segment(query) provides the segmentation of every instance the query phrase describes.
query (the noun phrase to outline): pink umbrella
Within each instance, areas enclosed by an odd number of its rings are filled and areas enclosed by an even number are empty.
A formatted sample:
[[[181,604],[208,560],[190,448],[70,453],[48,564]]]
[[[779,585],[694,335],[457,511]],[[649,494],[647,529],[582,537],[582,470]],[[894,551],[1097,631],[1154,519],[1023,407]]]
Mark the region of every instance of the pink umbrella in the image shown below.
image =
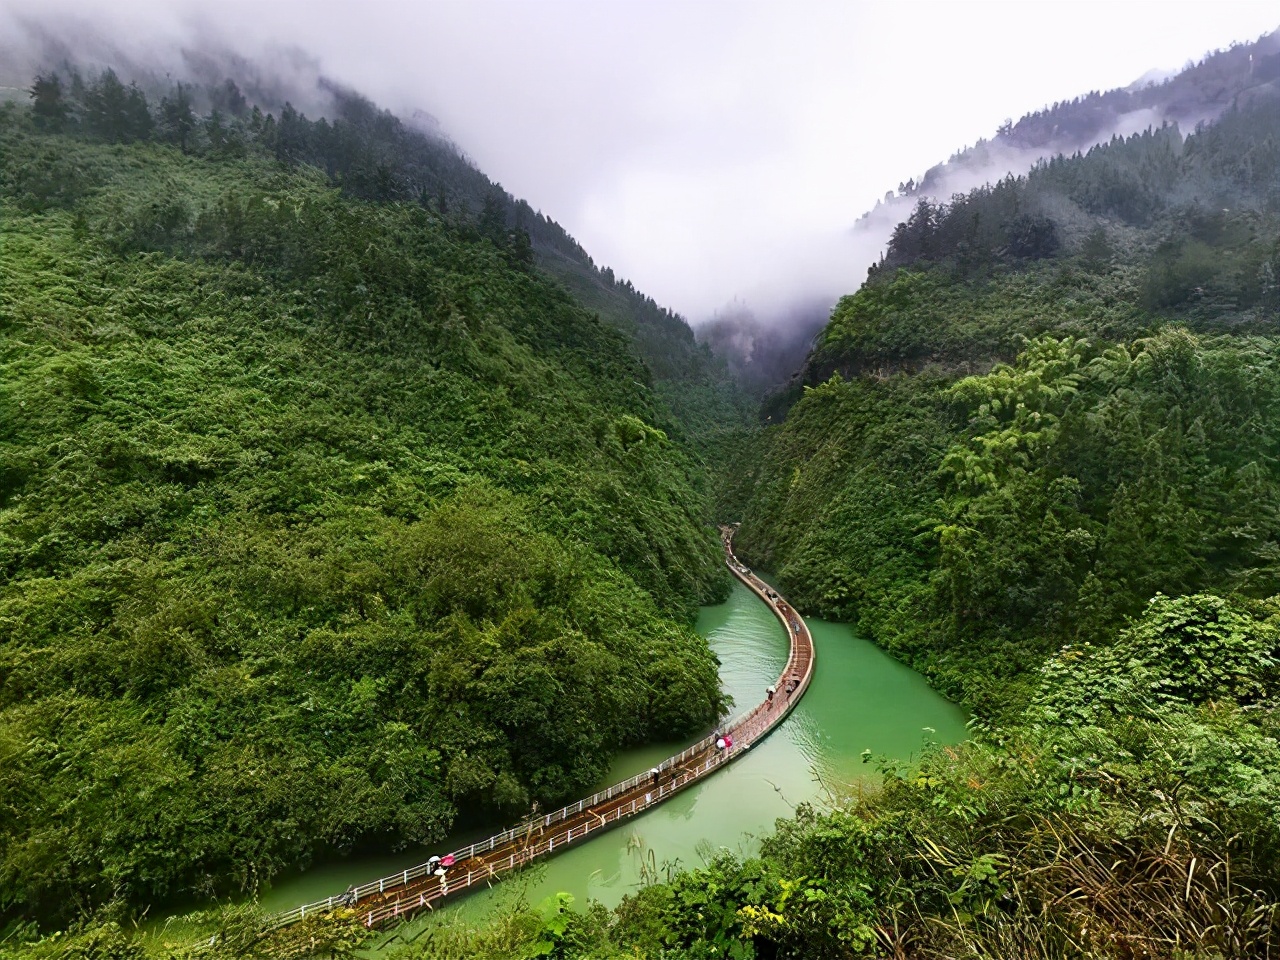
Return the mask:
[[[446,867],[451,866],[456,862],[454,857],[451,853],[442,858],[440,862],[442,866]]]

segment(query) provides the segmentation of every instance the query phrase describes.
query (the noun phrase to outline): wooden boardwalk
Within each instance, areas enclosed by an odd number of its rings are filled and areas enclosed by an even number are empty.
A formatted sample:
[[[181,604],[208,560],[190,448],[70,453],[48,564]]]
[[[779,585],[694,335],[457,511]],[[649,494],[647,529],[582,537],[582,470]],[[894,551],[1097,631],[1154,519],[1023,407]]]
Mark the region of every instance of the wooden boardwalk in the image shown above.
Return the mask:
[[[270,928],[287,926],[308,916],[344,907],[354,909],[368,928],[392,925],[481,884],[489,885],[508,872],[573,845],[653,807],[731,762],[777,727],[802,696],[811,679],[814,663],[813,640],[802,618],[779,595],[737,560],[732,549],[733,526],[720,528],[727,563],[734,575],[756,593],[783,623],[790,639],[789,659],[776,684],[776,694],[723,726],[720,730],[660,764],[656,775],[651,771],[638,775],[582,800],[450,853],[454,861],[441,878],[425,863],[271,917]],[[727,735],[733,743],[729,749],[717,748],[717,737]]]

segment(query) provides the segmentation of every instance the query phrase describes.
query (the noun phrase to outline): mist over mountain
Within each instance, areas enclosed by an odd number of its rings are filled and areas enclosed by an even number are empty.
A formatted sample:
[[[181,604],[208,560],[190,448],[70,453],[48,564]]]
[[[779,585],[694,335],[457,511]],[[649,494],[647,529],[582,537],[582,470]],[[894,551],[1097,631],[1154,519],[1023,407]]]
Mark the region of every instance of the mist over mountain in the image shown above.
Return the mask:
[[[897,225],[908,220],[921,199],[935,203],[1027,171],[1043,159],[1085,151],[1098,144],[1172,122],[1188,133],[1201,123],[1214,120],[1233,105],[1241,105],[1275,90],[1280,81],[1280,33],[1273,32],[1249,43],[1233,44],[1169,74],[1159,70],[1127,87],[1085,94],[1004,123],[991,138],[983,138],[918,176],[903,180],[854,224],[843,251],[848,263],[850,289],[857,286],[864,274],[885,256]],[[745,374],[750,389],[759,389],[762,379],[781,386],[799,367],[761,377],[757,367],[763,354],[795,360],[794,352],[777,350],[776,343],[811,343],[827,320],[808,308],[774,307],[747,315],[730,307],[706,323],[708,331],[699,333],[735,370]],[[764,332],[776,328],[776,336]]]
[[[935,201],[913,185],[881,259],[861,288],[840,300],[807,363],[802,382],[766,408],[784,413],[733,452],[718,485],[722,515],[743,518],[734,545],[803,609],[850,621],[975,711],[973,742],[895,777],[875,799],[781,825],[761,859],[702,870],[700,888],[730,884],[752,872],[818,870],[830,892],[833,836],[847,844],[846,892],[880,885],[874,909],[850,906],[844,916],[874,916],[882,935],[864,955],[1035,957],[1273,956],[1280,945],[1280,750],[1280,460],[1280,93],[1273,38],[1216,56],[1157,86],[1091,97],[1009,125],[1003,143],[1022,137],[1029,155],[1136,122],[1142,130],[1037,160],[1029,170]],[[930,908],[921,892],[952,863],[959,875],[987,857],[1002,889],[954,924],[958,887],[938,886]],[[1192,862],[1230,864],[1241,885],[1203,914],[1186,899]],[[1191,919],[1208,914],[1259,917],[1249,932],[1224,935]],[[794,955],[843,955],[817,924],[795,943]],[[1167,897],[1150,880],[1167,869],[1181,881]],[[897,913],[899,882],[913,890],[912,916]],[[1267,740],[1266,758],[1243,744]],[[1191,748],[1200,723],[1213,731]],[[1195,807],[1198,825],[1177,812]]]
[[[1212,54],[1163,83],[1132,86],[1059,103],[1028,115],[920,175],[900,179],[891,199],[863,216],[852,231],[819,227],[804,234],[776,231],[789,252],[773,269],[751,268],[752,282],[738,281],[723,259],[729,244],[718,243],[696,253],[707,262],[706,289],[732,282],[753,309],[758,324],[790,326],[813,299],[832,301],[856,285],[882,254],[895,224],[909,215],[913,200],[922,195],[937,200],[1030,168],[1036,160],[1060,152],[1067,153],[1174,118],[1188,131],[1200,119],[1212,116],[1235,94],[1264,79],[1274,52],[1274,37]],[[52,63],[73,54],[77,62],[101,65],[111,62],[125,75],[154,90],[177,78],[207,87],[221,76],[238,76],[246,96],[267,112],[277,113],[286,101],[308,117],[329,117],[335,108],[333,91],[346,89],[316,57],[258,36],[214,26],[210,15],[191,20],[198,27],[167,25],[172,44],[156,39],[166,34],[125,11],[115,13],[117,28],[103,29],[103,21],[60,20],[56,31],[31,18],[10,17],[9,48],[0,60],[0,82],[20,90],[35,62]],[[680,334],[678,328],[613,286],[586,256],[573,254],[568,262],[558,251],[569,246],[537,225],[528,227],[539,261],[585,295],[612,307],[605,311],[652,340]],[[400,114],[406,125],[437,137],[452,136],[466,149],[471,138],[455,126],[442,126],[435,115],[446,115],[459,90],[444,88],[397,96],[396,101],[423,104]],[[677,248],[682,242],[672,220],[664,241],[649,243],[650,249]],[[764,196],[765,206],[747,220],[778,219],[777,201]],[[478,184],[469,190],[469,206],[478,214],[486,188]],[[817,332],[812,321],[785,337],[804,340]],[[715,316],[714,309],[685,314],[696,326]],[[671,257],[670,269],[679,270],[694,259],[688,253]],[[715,336],[723,351],[746,339]],[[721,219],[742,216],[739,211],[721,207]],[[740,369],[744,357],[726,354],[726,361]],[[518,212],[511,196],[508,217],[513,226]],[[509,146],[513,154],[521,151],[518,140]],[[533,221],[537,206],[522,214]],[[758,245],[748,253],[755,258],[763,251]]]
[[[839,237],[813,209],[850,210],[847,194],[808,181],[848,157],[855,121],[784,82],[789,72],[838,73],[846,36],[769,32],[793,15],[752,7],[746,28],[714,6],[669,7],[644,26],[664,53],[661,95],[594,127],[629,62],[610,7],[511,5],[510,18],[539,27],[513,43],[458,4],[443,18],[484,27],[469,45],[422,44],[422,57],[535,50],[542,68],[443,85],[388,98],[328,59],[270,42],[269,20],[365,29],[389,61],[414,10],[313,4],[220,12],[222,28],[151,29],[141,0],[111,13],[112,29],[0,13],[0,922],[0,960],[339,957],[368,946],[373,916],[334,898],[282,933],[244,898],[276,878],[354,854],[441,845],[518,821],[531,840],[545,811],[594,790],[630,745],[652,753],[725,724],[721,666],[695,624],[729,589],[715,524],[734,523],[737,556],[770,573],[794,612],[849,624],[974,715],[968,743],[939,746],[925,727],[918,752],[785,817],[758,845],[669,851],[623,842],[649,864],[617,910],[512,901],[383,945],[400,960],[638,957],[1222,958],[1280,956],[1280,43],[1273,34],[1127,86],[1035,110],[900,186]],[[560,146],[566,170],[598,140],[687,111],[698,134],[633,169],[628,198],[648,214],[689,175],[762,163],[749,147],[804,138],[787,120],[807,110],[830,135],[831,167],[796,165],[769,191],[745,175],[728,194],[709,182],[634,231],[728,305],[694,328],[670,305],[600,261],[555,218],[463,152],[482,128],[458,123],[455,106],[532,92],[547,99],[530,127],[504,113],[503,148],[520,160],[555,114],[582,111],[584,132]],[[921,102],[952,93],[923,36],[914,61],[861,87],[898,119],[866,131],[862,149],[933,126]],[[765,796],[828,764],[826,720],[806,707],[797,768],[775,765]],[[826,657],[822,682],[835,700],[880,695],[855,666]],[[569,52],[612,71],[585,95],[560,72]],[[699,258],[693,222],[711,210],[724,241]],[[711,121],[746,91],[760,108],[724,128]],[[805,27],[849,25],[824,9],[796,14]],[[1003,21],[968,7],[958,16],[994,33]],[[979,69],[1014,71],[946,38]],[[774,60],[719,58],[717,43]],[[907,33],[896,5],[881,40]]]
[[[1280,32],[1271,32],[1250,43],[1240,43],[1206,54],[1202,59],[1156,81],[1144,77],[1128,87],[1090,93],[1054,104],[1013,121],[1006,121],[990,139],[981,139],[916,177],[902,182],[857,221],[856,229],[886,244],[889,230],[909,216],[917,199],[945,200],[984,184],[1025,172],[1042,159],[1085,151],[1094,145],[1172,122],[1188,133],[1202,122],[1214,120],[1232,105],[1246,105],[1252,98],[1273,92],[1280,83]]]
[[[699,341],[708,345],[717,356],[722,357],[738,382],[749,394],[758,399],[785,387],[801,368],[814,343],[814,333],[826,324],[832,305],[825,300],[816,300],[808,304],[798,305],[784,312],[770,314],[767,320],[763,320],[745,304],[733,304],[695,328]]]
[[[193,80],[64,61],[44,67],[0,112],[0,233],[4,286],[0,325],[0,786],[0,955],[12,930],[62,922],[109,902],[144,912],[147,904],[253,890],[274,875],[369,844],[435,844],[469,817],[512,818],[536,803],[551,806],[601,779],[621,744],[698,732],[723,712],[714,657],[691,625],[699,604],[727,591],[694,436],[740,422],[737,391],[682,320],[594,264],[557,224],[510,197],[443,139],[423,133],[318,74],[312,88],[274,85],[222,54],[194,58]],[[287,100],[272,112],[272,98],[302,94],[325,110],[311,118]]]
[[[517,246],[585,305],[633,339],[653,376],[653,388],[685,428],[696,431],[742,421],[744,408],[729,374],[706,346],[698,343],[686,320],[595,260],[558,222],[489,179],[447,134],[433,115],[418,109],[407,122],[326,74],[316,59],[295,48],[276,49],[261,59],[248,57],[214,36],[207,41],[145,47],[86,29],[55,30],[40,20],[18,20],[19,30],[10,35],[2,80],[14,99],[25,100],[32,76],[40,72],[63,75],[70,92],[108,71],[156,102],[173,95],[178,86],[194,115],[214,115],[245,123],[271,119],[274,151],[279,159],[321,169],[350,195],[377,201],[413,201],[442,215],[470,220],[503,246]],[[211,149],[207,125],[195,124],[190,147],[198,152]],[[80,105],[70,104],[70,122],[80,123]]]
[[[70,67],[91,75],[110,68],[127,82],[135,82],[149,94],[162,94],[178,82],[191,85],[195,110],[206,113],[212,104],[210,93],[231,77],[250,104],[277,115],[285,103],[315,116],[332,116],[339,107],[338,94],[344,87],[322,70],[319,60],[296,45],[272,44],[260,55],[250,57],[215,28],[202,33],[199,38],[173,38],[120,26],[105,31],[101,23],[70,16],[54,20],[34,14],[0,10],[0,23],[4,28],[0,41],[0,88],[16,99],[24,99],[34,74]]]

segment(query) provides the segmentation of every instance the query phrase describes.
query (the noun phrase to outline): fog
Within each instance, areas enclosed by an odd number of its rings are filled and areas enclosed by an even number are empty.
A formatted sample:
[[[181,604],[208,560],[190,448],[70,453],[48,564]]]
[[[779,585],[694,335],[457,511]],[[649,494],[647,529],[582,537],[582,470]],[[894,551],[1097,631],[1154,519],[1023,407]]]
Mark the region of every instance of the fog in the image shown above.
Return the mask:
[[[349,85],[405,117],[432,118],[489,176],[565,226],[600,263],[698,324],[737,302],[762,322],[795,316],[795,304],[830,303],[862,282],[901,210],[895,206],[853,225],[887,193],[1014,117],[1087,91],[1122,86],[1151,71],[1167,71],[1234,41],[1248,41],[1280,24],[1273,2],[1150,3],[948,3],[494,2],[487,0],[448,3],[137,0],[108,9],[90,2],[0,0],[0,85],[29,83],[21,53],[36,51],[31,21],[69,42],[68,53],[105,62],[119,53],[177,77],[190,75],[200,50],[231,50],[243,55],[266,82],[290,84],[301,107],[322,110],[321,75]],[[1031,164],[1038,152],[1008,151],[981,168],[937,184],[941,196]]]

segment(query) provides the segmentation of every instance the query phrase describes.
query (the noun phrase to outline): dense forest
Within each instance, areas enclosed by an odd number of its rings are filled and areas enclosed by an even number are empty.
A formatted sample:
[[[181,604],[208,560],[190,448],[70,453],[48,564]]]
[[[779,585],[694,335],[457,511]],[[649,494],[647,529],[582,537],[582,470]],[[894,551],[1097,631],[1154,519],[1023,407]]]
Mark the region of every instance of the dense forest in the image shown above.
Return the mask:
[[[469,220],[511,259],[532,262],[567,287],[578,303],[629,335],[653,376],[655,389],[688,430],[708,434],[741,422],[749,411],[734,381],[706,347],[698,344],[688,323],[594,260],[558,223],[507,192],[478,169],[431,123],[410,125],[351,90],[322,77],[319,90],[292,91],[316,102],[325,115],[310,119],[289,101],[289,90],[255,77],[250,65],[196,57],[190,65],[203,82],[176,85],[134,64],[138,78],[127,85],[110,69],[88,78],[70,65],[37,77],[30,90],[34,121],[43,131],[75,133],[112,144],[151,140],[176,145],[183,153],[224,160],[253,154],[270,157],[287,166],[321,169],[344,196],[373,202],[415,204],[446,218]],[[247,73],[243,91],[234,79],[218,78],[221,68]]]
[[[129,911],[187,896],[250,890],[286,867],[369,843],[400,848],[440,839],[460,817],[506,818],[575,795],[597,781],[620,746],[706,729],[723,708],[714,658],[689,623],[697,605],[727,588],[700,473],[633,342],[537,269],[525,243],[484,218],[375,197],[347,171],[294,161],[294,134],[330,132],[339,152],[346,128],[237,109],[196,117],[181,87],[157,105],[107,72],[89,83],[37,78],[31,108],[8,104],[0,114],[0,365],[0,810],[0,921],[60,923],[107,904]]]
[[[883,794],[843,810],[806,812],[766,843],[760,861],[720,863],[652,897],[666,916],[660,935],[698,955],[699,943],[756,940],[756,955],[841,956],[880,952],[927,956],[1265,956],[1280,945],[1280,786],[1276,774],[1280,526],[1280,348],[1275,278],[1280,260],[1280,100],[1255,98],[1186,137],[1169,125],[1066,157],[938,205],[921,200],[862,289],[839,303],[806,366],[806,386],[771,402],[785,421],[737,444],[740,459],[720,488],[720,512],[741,519],[739,554],[778,573],[780,585],[803,609],[851,621],[977,712],[974,743],[933,753],[918,769],[889,770]],[[727,891],[718,928],[692,925],[691,891],[711,883]],[[625,910],[606,931],[629,937]]]
[[[502,817],[585,788],[619,746],[698,729],[723,709],[713,657],[687,624],[693,608],[725,588],[708,521],[742,520],[736,547],[806,612],[848,621],[974,712],[971,742],[878,767],[880,788],[782,820],[753,857],[723,854],[643,887],[619,906],[516,903],[476,924],[458,918],[388,952],[399,957],[1235,958],[1280,954],[1280,101],[1255,84],[1213,123],[1155,126],[938,203],[920,198],[862,287],[838,303],[793,385],[765,400],[758,427],[744,425],[742,391],[676,318],[602,271],[553,224],[507,197],[445,146],[344,93],[350,113],[318,120],[254,109],[232,85],[155,92],[73,72],[36,79],[31,103],[0,112],[0,224],[8,267],[0,288],[0,565],[0,664],[0,956],[148,957],[196,951],[130,929],[144,904],[238,889],[330,851],[435,839],[466,810]],[[365,942],[360,922],[343,910],[267,936],[252,905],[194,917],[203,956],[346,956]],[[1203,64],[1165,92],[1202,88]]]
[[[1010,690],[1031,682],[1032,668],[1064,642],[1110,637],[1152,597],[1210,590],[1262,598],[1276,594],[1277,414],[1275,325],[1280,314],[1274,277],[1280,269],[1279,109],[1274,99],[1240,108],[1185,139],[1168,126],[1053,162],[939,206],[921,201],[862,290],[840,302],[809,361],[803,395],[787,412],[787,424],[762,435],[750,482],[725,489],[723,509],[743,515],[742,549],[779,570],[784,587],[811,609],[852,619],[962,699],[990,715],[1021,706]]]
[[[771,957],[1266,957],[1280,949],[1280,718],[1280,566],[1280,405],[1275,275],[1280,268],[1280,101],[1253,97],[1187,136],[1171,125],[1149,129],[937,204],[921,200],[861,289],[838,304],[806,365],[802,385],[769,400],[762,413],[776,424],[732,441],[716,489],[720,516],[740,520],[739,555],[777,573],[781,588],[806,611],[849,620],[976,712],[971,743],[929,751],[919,763],[885,765],[880,792],[783,820],[755,857],[718,856],[668,882],[652,884],[614,910],[563,914],[557,903],[511,911],[501,922],[473,929],[459,923],[406,956],[515,956],[541,942],[566,956]]]

